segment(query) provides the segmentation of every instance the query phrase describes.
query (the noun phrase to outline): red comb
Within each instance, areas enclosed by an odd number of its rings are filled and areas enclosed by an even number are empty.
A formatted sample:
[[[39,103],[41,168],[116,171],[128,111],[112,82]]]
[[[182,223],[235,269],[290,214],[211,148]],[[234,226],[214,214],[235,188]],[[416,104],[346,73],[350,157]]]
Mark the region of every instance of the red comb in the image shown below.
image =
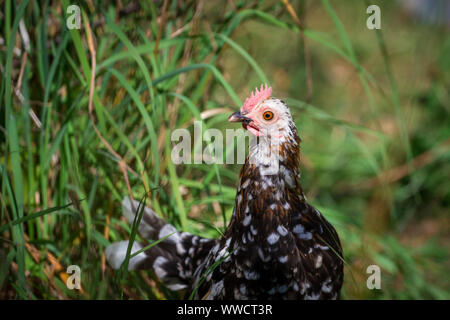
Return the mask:
[[[267,84],[266,83],[264,87],[261,83],[261,86],[259,92],[257,87],[256,89],[255,87],[255,91],[251,93],[250,97],[246,99],[242,108],[242,110],[248,112],[252,110],[257,104],[271,97],[272,93],[272,88],[267,86]]]

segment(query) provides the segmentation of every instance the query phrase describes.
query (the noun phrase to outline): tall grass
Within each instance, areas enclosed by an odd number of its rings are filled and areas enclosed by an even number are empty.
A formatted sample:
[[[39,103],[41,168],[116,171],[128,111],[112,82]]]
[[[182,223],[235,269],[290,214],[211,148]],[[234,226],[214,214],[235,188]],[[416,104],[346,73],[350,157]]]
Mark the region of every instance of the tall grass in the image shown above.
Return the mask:
[[[3,45],[0,50],[1,68],[0,165],[1,185],[0,206],[0,297],[27,299],[173,299],[183,296],[165,288],[151,271],[127,272],[113,272],[105,263],[104,248],[112,242],[127,239],[140,240],[135,226],[129,226],[121,216],[120,200],[128,194],[140,199],[179,229],[207,237],[220,237],[231,215],[240,165],[219,165],[195,164],[175,166],[170,157],[172,148],[171,133],[179,127],[193,131],[193,120],[201,120],[203,132],[209,128],[225,129],[228,114],[239,107],[247,93],[261,83],[271,83],[276,96],[283,98],[291,108],[302,138],[302,182],[309,199],[337,228],[343,243],[346,265],[343,298],[448,298],[448,243],[449,171],[448,92],[450,66],[442,59],[436,61],[441,75],[430,78],[419,68],[421,77],[430,85],[405,88],[401,58],[391,56],[389,39],[383,30],[371,33],[365,29],[364,5],[325,1],[305,3],[306,30],[301,30],[310,49],[312,74],[306,73],[299,26],[286,9],[286,1],[232,2],[214,5],[207,1],[153,1],[121,7],[112,1],[93,1],[83,5],[81,29],[67,30],[66,25],[68,1],[23,1],[19,4],[5,0],[1,20]],[[366,267],[377,263],[382,269],[382,290],[369,291],[366,287]],[[69,290],[66,285],[68,265],[78,265],[81,269],[81,290]],[[444,57],[450,52],[450,44],[438,45],[445,34],[441,32],[431,44]],[[349,74],[348,83],[336,83],[331,80],[336,67]],[[304,102],[307,76],[314,86],[311,101]],[[411,24],[405,28],[428,33],[426,26]],[[364,22],[348,19],[358,9]],[[369,61],[363,50],[369,50],[375,61]],[[399,8],[391,4],[385,7],[397,13]],[[387,16],[383,23],[387,24],[395,19]],[[292,1],[293,9],[301,3]],[[420,114],[420,121],[410,117]],[[357,40],[362,33],[365,41]]]

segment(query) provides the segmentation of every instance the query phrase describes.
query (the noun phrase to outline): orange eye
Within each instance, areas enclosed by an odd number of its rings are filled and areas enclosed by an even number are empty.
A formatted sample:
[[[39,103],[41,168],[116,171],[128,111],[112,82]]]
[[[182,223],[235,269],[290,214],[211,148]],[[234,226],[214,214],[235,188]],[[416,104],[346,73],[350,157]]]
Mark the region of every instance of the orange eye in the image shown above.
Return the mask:
[[[263,118],[266,120],[270,120],[272,119],[274,115],[273,112],[269,111],[265,111],[263,114]]]

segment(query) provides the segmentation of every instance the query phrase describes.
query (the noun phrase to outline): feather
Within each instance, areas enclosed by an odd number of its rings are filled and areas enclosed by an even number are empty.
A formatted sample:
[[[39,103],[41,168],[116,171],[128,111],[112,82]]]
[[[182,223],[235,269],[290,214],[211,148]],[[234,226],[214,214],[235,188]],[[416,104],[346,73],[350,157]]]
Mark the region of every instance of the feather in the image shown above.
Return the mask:
[[[271,137],[265,133],[257,137],[241,170],[233,214],[222,239],[207,239],[176,230],[174,226],[167,223],[148,207],[144,207],[142,221],[138,229],[143,238],[153,240],[168,238],[133,258],[129,265],[130,269],[152,268],[160,280],[173,290],[187,289],[186,298],[192,294],[197,299],[338,299],[343,279],[343,265],[342,250],[338,235],[333,227],[318,210],[307,203],[300,182],[299,162],[300,140],[288,108],[281,100],[270,98],[273,90],[266,85],[253,93],[246,101],[240,113],[249,112],[246,117],[236,116],[231,120],[254,121],[253,128],[264,129],[264,123],[256,121],[260,107],[268,108],[277,114],[276,131],[280,138],[279,144],[273,146]],[[125,257],[128,241],[111,244],[106,250],[106,257],[113,268],[118,268]],[[133,223],[139,203],[125,197],[122,203],[123,213],[129,223]],[[275,149],[277,156],[277,170],[269,173],[266,169],[275,161],[270,154]],[[144,247],[146,243],[134,243],[132,253]]]

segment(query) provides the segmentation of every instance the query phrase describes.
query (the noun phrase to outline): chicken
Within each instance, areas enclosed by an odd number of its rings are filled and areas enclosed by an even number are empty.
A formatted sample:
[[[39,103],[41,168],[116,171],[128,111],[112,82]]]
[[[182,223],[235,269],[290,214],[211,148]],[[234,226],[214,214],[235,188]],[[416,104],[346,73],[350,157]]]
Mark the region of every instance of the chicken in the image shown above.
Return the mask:
[[[179,232],[171,225],[164,222],[149,208],[145,207],[139,230],[143,238],[156,240],[168,237],[157,245],[131,259],[129,269],[153,268],[157,276],[172,290],[186,289],[186,296],[200,299],[338,299],[343,280],[343,257],[339,238],[334,228],[317,209],[307,203],[299,181],[299,137],[288,107],[283,101],[271,97],[272,89],[266,85],[254,91],[239,111],[229,117],[229,122],[240,122],[253,136],[249,154],[241,170],[233,214],[222,239],[207,239],[184,232]],[[106,250],[106,256],[112,268],[118,268],[124,259],[128,241],[111,244]],[[139,203],[125,198],[122,204],[125,217],[132,223]],[[135,243],[131,252],[139,251],[144,245]]]

